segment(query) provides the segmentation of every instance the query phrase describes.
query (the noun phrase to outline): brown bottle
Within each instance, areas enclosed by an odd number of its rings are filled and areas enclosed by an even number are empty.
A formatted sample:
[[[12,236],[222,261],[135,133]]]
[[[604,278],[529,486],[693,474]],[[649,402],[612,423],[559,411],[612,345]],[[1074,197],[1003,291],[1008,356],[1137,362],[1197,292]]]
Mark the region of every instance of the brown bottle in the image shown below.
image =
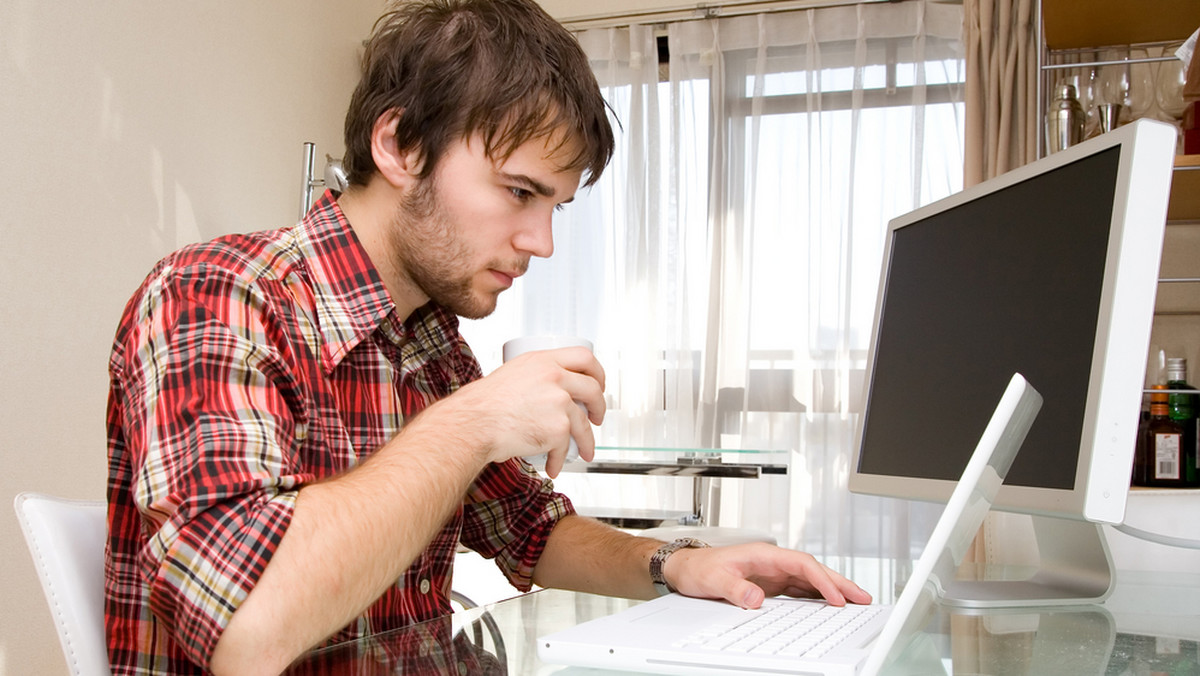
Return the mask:
[[[1166,393],[1150,393],[1150,417],[1139,440],[1135,463],[1134,481],[1137,485],[1156,487],[1186,487],[1184,463],[1186,459],[1183,441],[1183,428],[1169,417],[1168,397]],[[1165,389],[1164,385],[1156,385],[1153,389]]]

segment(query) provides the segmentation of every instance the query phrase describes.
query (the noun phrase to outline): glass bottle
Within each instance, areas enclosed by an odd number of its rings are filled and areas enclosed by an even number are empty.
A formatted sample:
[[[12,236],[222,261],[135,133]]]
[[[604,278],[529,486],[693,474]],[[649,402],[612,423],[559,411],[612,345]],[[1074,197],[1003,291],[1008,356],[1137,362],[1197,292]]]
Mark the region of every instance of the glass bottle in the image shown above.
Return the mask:
[[[1145,446],[1146,433],[1150,420],[1150,404],[1148,398],[1143,397],[1135,441],[1135,453],[1131,476],[1131,485],[1141,486],[1145,485],[1148,463],[1148,451]]]
[[[1162,487],[1186,487],[1183,451],[1183,428],[1169,417],[1168,393],[1151,392],[1150,417],[1138,445],[1135,462],[1137,469],[1134,476],[1134,483],[1141,486]],[[1155,390],[1165,389],[1165,385],[1154,385]]]
[[[1184,480],[1189,486],[1200,486],[1200,423],[1198,418],[1197,395],[1175,392],[1177,390],[1196,390],[1186,382],[1186,358],[1168,358],[1167,363],[1167,388],[1173,392],[1168,395],[1168,416],[1181,426],[1183,433],[1182,442],[1183,446]]]

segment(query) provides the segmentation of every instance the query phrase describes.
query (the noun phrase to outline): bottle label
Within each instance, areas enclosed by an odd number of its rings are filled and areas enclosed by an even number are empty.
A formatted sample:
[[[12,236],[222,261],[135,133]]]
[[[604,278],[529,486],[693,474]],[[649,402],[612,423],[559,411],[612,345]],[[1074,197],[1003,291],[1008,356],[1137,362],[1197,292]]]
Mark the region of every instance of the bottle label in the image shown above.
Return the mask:
[[[1155,434],[1155,479],[1180,479],[1180,468],[1181,435],[1174,433],[1169,434]]]

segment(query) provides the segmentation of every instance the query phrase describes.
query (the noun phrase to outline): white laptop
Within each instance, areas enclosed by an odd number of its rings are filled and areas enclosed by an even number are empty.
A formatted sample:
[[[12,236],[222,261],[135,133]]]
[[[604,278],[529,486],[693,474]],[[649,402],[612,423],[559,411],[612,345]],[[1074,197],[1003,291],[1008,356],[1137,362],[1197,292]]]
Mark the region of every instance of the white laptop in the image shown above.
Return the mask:
[[[550,664],[663,674],[877,674],[886,666],[889,673],[944,673],[936,654],[918,640],[943,579],[953,579],[1042,403],[1042,397],[1018,374],[1011,380],[895,605],[845,606],[852,612],[866,612],[858,617],[830,621],[823,618],[840,610],[822,601],[778,597],[767,600],[761,610],[744,610],[722,601],[692,599],[674,593],[537,639],[540,660]],[[773,627],[760,641],[743,636],[778,615],[787,615],[797,620],[788,628]],[[706,645],[707,640],[727,644],[720,649]],[[815,633],[794,636],[810,626]]]

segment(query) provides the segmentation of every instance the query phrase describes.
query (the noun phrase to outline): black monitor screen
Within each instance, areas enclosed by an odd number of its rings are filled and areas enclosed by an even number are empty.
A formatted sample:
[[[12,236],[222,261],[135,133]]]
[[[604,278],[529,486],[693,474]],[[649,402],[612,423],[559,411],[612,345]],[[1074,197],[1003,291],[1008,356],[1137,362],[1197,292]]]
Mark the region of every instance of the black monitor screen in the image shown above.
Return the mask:
[[[960,475],[1012,373],[1019,372],[1045,397],[1043,407],[1005,482],[1012,485],[1073,489],[1091,371],[1120,151],[1117,146],[896,229],[881,304],[859,464],[861,473],[954,480]]]

